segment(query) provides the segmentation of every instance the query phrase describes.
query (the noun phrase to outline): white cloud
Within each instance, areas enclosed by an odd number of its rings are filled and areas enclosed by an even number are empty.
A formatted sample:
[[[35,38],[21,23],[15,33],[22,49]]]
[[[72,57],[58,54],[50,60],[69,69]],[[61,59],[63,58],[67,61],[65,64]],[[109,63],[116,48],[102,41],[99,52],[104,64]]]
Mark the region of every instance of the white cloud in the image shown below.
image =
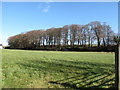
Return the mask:
[[[49,10],[50,6],[47,6],[46,8],[42,10],[43,12],[47,13]]]
[[[55,2],[52,0],[47,0],[46,3]]]
[[[51,6],[50,7],[50,2],[48,1],[49,2],[41,3],[38,5],[38,10],[39,8],[41,12],[47,13],[49,10]]]
[[[11,36],[2,36],[4,35],[0,36],[0,44],[3,44],[3,46],[7,46],[8,44],[7,39]]]

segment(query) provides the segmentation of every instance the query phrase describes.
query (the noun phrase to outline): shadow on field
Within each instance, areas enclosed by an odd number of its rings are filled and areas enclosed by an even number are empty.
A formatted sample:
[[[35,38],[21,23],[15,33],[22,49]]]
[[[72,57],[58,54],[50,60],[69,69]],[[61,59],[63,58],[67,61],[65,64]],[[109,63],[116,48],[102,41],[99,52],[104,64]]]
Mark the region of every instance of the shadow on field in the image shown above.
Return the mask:
[[[48,61],[38,60],[31,60],[30,62],[26,63],[17,63],[19,64],[26,68],[32,68],[36,71],[41,71],[49,73],[53,73],[53,74],[57,73],[59,74],[61,73],[65,75],[62,79],[54,81],[49,81],[48,83],[54,84],[58,85],[57,84],[64,86],[66,88],[70,88],[82,90],[116,90],[115,87],[115,85],[114,64],[105,64],[95,63],[87,62],[77,61],[73,61],[61,60],[55,59],[51,61],[47,60]]]

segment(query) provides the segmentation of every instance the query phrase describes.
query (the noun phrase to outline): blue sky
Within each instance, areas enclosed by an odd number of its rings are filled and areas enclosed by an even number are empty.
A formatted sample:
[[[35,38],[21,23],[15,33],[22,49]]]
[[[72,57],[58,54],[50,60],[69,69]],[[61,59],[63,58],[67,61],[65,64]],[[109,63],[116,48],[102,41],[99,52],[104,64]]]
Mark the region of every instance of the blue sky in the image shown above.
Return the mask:
[[[20,32],[32,31],[30,30],[46,29],[54,27],[61,27],[65,25],[76,24],[86,24],[92,21],[96,21],[105,22],[110,25],[115,33],[119,32],[118,31],[118,3],[116,2],[76,2],[34,2],[3,2],[2,5],[2,43],[5,45],[7,45],[7,38],[10,36],[18,34],[22,33]]]

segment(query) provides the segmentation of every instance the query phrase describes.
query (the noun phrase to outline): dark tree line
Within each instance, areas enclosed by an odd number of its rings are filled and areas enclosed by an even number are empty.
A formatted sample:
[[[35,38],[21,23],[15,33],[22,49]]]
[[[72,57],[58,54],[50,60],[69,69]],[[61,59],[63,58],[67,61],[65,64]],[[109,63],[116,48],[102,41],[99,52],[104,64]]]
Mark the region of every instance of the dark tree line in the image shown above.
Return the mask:
[[[91,47],[95,45],[97,45],[97,47],[105,46],[114,45],[119,42],[118,38],[112,30],[110,26],[105,23],[102,24],[98,21],[93,21],[95,22],[91,22],[85,25],[71,24],[73,25],[66,25],[62,27],[58,28],[52,28],[45,30],[35,30],[24,33],[9,37],[8,39],[8,43],[11,48],[30,49],[49,46],[65,46],[69,45],[73,46],[75,45],[82,46],[86,46]]]

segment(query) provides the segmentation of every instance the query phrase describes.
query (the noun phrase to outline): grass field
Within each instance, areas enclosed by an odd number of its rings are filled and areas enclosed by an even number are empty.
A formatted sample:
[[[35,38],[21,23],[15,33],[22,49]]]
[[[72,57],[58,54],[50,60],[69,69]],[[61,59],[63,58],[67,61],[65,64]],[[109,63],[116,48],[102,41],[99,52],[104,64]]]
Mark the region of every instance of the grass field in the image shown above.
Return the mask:
[[[107,88],[111,87],[114,83],[115,76],[114,71],[115,73],[114,66],[114,53],[108,53],[88,52],[71,52],[51,51],[39,51],[11,50],[3,50],[2,53],[3,56],[2,61],[2,67],[3,71],[2,75],[3,83],[2,87],[5,88],[75,88],[95,87],[98,88]]]

